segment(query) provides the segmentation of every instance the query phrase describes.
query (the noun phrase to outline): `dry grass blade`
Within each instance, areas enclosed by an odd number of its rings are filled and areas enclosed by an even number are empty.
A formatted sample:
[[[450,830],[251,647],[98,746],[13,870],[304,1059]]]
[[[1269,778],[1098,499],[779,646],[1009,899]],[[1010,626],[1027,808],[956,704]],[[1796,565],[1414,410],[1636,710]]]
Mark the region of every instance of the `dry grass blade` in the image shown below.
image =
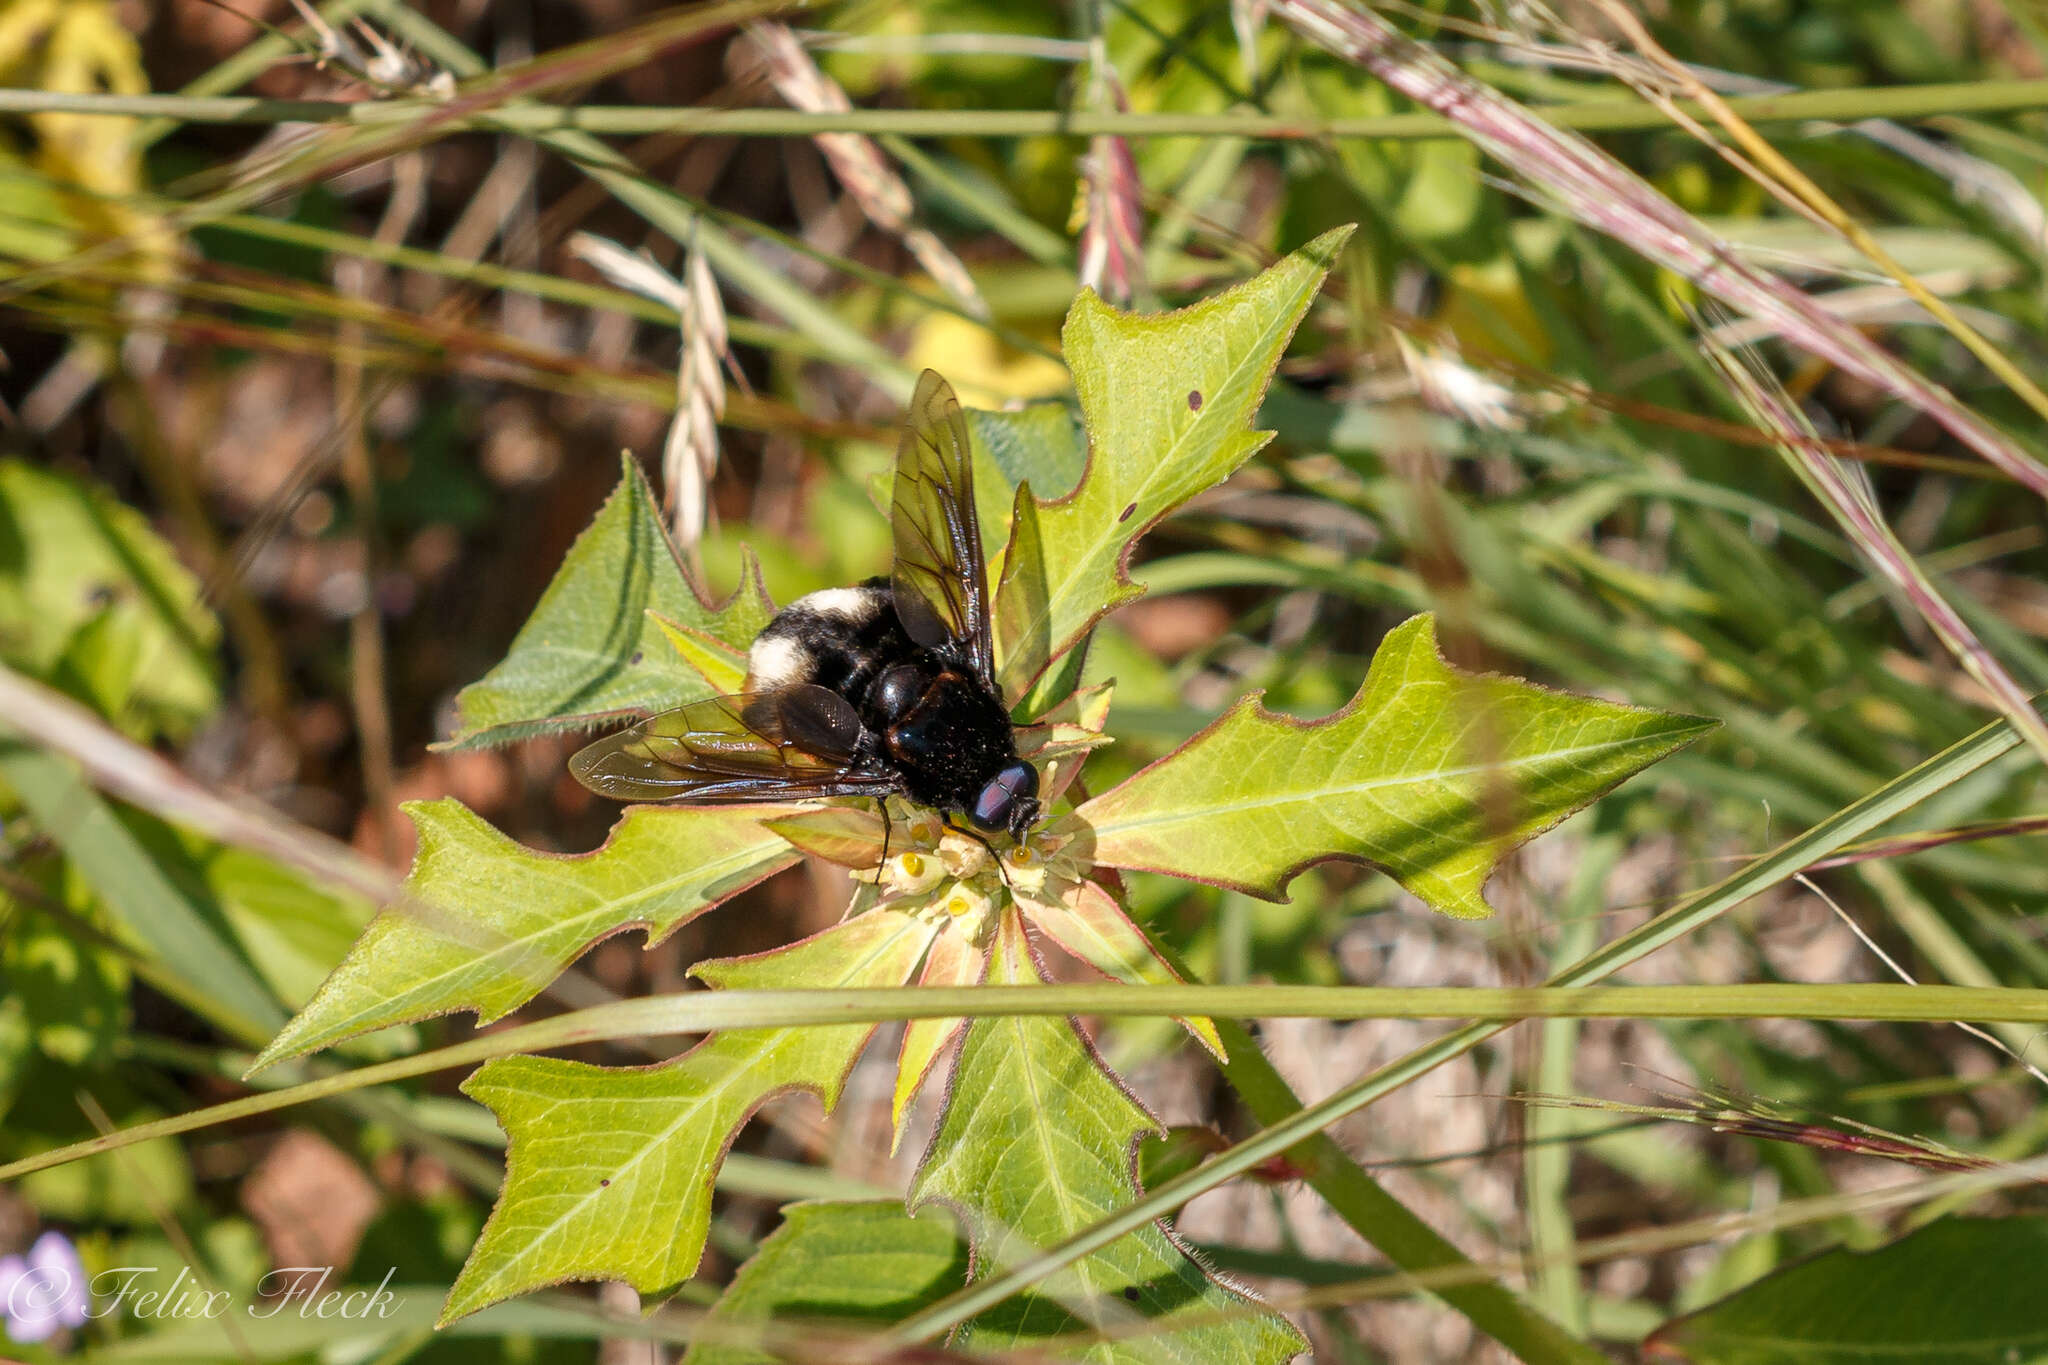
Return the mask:
[[[1873,1157],[1936,1171],[1994,1170],[1997,1163],[1991,1159],[1960,1152],[1932,1139],[1896,1134],[1837,1115],[1818,1120],[1794,1115],[1787,1106],[1765,1098],[1711,1087],[1658,1094],[1665,1103],[1632,1103],[1585,1096],[1529,1093],[1512,1097],[1530,1106],[1606,1113],[1690,1124],[1713,1131],[1757,1140],[1790,1143],[1817,1150]]]
[[[2027,695],[1930,580],[1891,529],[1876,502],[1866,474],[1827,455],[1813,429],[1775,379],[1753,356],[1739,356],[1706,336],[1705,343],[1711,360],[1761,426],[1774,434],[1788,463],[1882,576],[1902,595],[2043,761],[2048,763],[2048,726],[2035,711]]]
[[[1735,113],[1721,96],[1706,85],[1656,41],[1633,13],[1613,0],[1600,0],[1600,9],[1658,69],[1670,77],[1687,96],[1697,101],[1752,160],[1752,178],[1814,219],[1835,231],[1893,278],[1910,297],[1935,318],[2005,384],[2039,414],[2048,418],[2048,395],[1940,297],[1901,265],[1885,247],[1840,205]]]
[[[222,842],[259,852],[320,881],[345,888],[381,904],[395,897],[399,880],[391,871],[362,857],[349,847],[254,804],[228,801],[208,790],[151,751],[122,736],[84,706],[5,667],[0,667],[0,709],[10,729],[78,762],[92,783],[109,793]]]
[[[1789,340],[1931,416],[1960,441],[2042,497],[2048,497],[2048,468],[1956,400],[1946,389],[1906,366],[1855,327],[1829,313],[1804,291],[1742,259],[1728,243],[1631,170],[1585,139],[1556,127],[1512,99],[1467,76],[1375,14],[1334,0],[1274,0],[1274,8],[1301,34],[1366,69],[1399,93],[1451,120],[1467,137],[1551,198],[1566,214],[1694,282],[1699,288],[1744,314],[1766,322]]]
[[[1837,854],[1811,864],[1808,871],[1818,871],[1881,859],[1905,856],[1957,843],[2048,833],[2048,815],[1981,822],[1945,829],[1922,831],[1850,845]]]
[[[880,148],[865,134],[835,132],[818,134],[812,139],[845,189],[872,222],[898,238],[929,275],[975,316],[987,318],[989,309],[963,263],[940,239],[913,221],[915,206],[911,193]],[[784,100],[799,111],[829,114],[849,113],[853,107],[844,90],[820,69],[789,26],[771,21],[749,25],[747,31],[764,61],[771,81]]]

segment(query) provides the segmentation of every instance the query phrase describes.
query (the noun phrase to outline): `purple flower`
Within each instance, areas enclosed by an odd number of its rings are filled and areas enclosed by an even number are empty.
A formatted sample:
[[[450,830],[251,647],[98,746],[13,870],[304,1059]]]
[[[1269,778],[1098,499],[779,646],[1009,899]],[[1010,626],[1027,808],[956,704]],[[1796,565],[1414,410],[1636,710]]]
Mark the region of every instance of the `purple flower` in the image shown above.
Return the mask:
[[[85,1274],[74,1245],[58,1231],[44,1232],[25,1256],[10,1255],[0,1259],[0,1320],[5,1322],[9,1338],[18,1343],[42,1342],[62,1327],[77,1329],[87,1321],[89,1306]]]

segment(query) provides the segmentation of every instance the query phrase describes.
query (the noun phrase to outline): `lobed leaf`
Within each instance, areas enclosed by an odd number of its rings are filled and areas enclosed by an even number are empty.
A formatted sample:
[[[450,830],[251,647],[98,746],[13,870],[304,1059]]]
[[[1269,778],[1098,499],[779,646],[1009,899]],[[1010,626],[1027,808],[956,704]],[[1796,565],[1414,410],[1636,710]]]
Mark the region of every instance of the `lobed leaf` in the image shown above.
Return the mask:
[[[645,1296],[664,1297],[696,1271],[708,1229],[712,1182],[738,1129],[770,1096],[807,1089],[832,1110],[852,1063],[874,1030],[872,1023],[754,1030],[717,1033],[672,1062],[646,1068],[608,1068],[550,1058],[515,1056],[490,1061],[464,1082],[463,1091],[494,1111],[509,1140],[505,1182],[496,1207],[450,1292],[443,1314],[444,1323],[514,1295],[568,1280],[623,1280]],[[902,986],[916,969],[936,929],[929,920],[877,909],[783,949],[751,957],[701,963],[691,970],[717,988],[845,988]]]
[[[1078,810],[1070,817],[1098,864],[1168,873],[1279,900],[1292,876],[1313,862],[1340,857],[1371,863],[1443,913],[1473,919],[1491,914],[1481,888],[1503,857],[1623,780],[1707,732],[1716,722],[1553,692],[1522,681],[1455,670],[1437,654],[1432,617],[1420,614],[1387,633],[1353,702],[1323,721],[1305,722],[1267,712],[1251,695],[1179,749]]]
[[[806,853],[851,869],[872,869],[881,863],[889,832],[884,816],[865,798],[857,804],[819,804],[784,816],[762,821],[764,825]]]
[[[1078,482],[1087,464],[1087,434],[1066,402],[1045,401],[1026,404],[1013,412],[964,408],[972,440],[1002,477],[1002,482],[977,479],[978,503],[986,481],[995,505],[979,507],[984,523],[1007,512],[1008,490],[1027,482],[1047,500],[1065,497]]]
[[[1019,896],[1019,904],[1030,921],[1068,953],[1111,980],[1137,985],[1182,984],[1182,980],[1106,888],[1086,879],[1074,883],[1064,899]],[[1211,1019],[1194,1016],[1178,1019],[1217,1059],[1227,1060],[1225,1050]]]
[[[783,1208],[783,1223],[740,1268],[707,1317],[708,1333],[684,1357],[683,1365],[777,1365],[791,1357],[724,1340],[724,1332],[747,1326],[777,1324],[782,1335],[814,1342],[819,1324],[801,1319],[827,1319],[831,1325],[883,1327],[926,1306],[965,1283],[968,1249],[950,1218],[906,1216],[900,1201],[881,1201],[797,1203]]]
[[[674,628],[684,628],[743,651],[774,613],[752,556],[744,556],[740,587],[722,604],[704,603],[685,575],[660,519],[658,503],[632,458],[625,457],[619,485],[572,547],[503,661],[457,695],[457,733],[440,747],[456,749],[509,742],[534,735],[589,726],[609,718],[664,710],[712,693],[702,673],[672,643]]]
[[[1324,234],[1252,280],[1188,308],[1151,317],[1120,313],[1084,289],[1068,315],[1062,338],[1089,436],[1088,465],[1073,493],[1044,504],[1020,490],[996,601],[997,653],[1005,695],[1014,700],[1106,612],[1140,594],[1124,573],[1131,547],[1140,535],[1187,499],[1225,478],[1271,438],[1249,429],[1282,353],[1352,229],[1347,226]]]
[[[951,1102],[912,1188],[911,1210],[938,1199],[958,1210],[969,1232],[978,1279],[1065,1239],[1139,1197],[1132,1166],[1137,1142],[1162,1128],[1108,1072],[1069,1019],[991,1016],[971,1023],[954,1068]],[[1150,1331],[1061,1351],[1061,1356],[1113,1365],[1170,1361],[1199,1365],[1278,1365],[1306,1348],[1285,1320],[1213,1278],[1155,1223],[1066,1268],[1029,1295],[1008,1301],[962,1328],[962,1344],[972,1350],[1029,1352],[1064,1334],[1145,1320]],[[1039,983],[1019,915],[1003,915],[987,978],[991,984]]]
[[[376,917],[309,1002],[264,1049],[253,1070],[369,1030],[468,1009],[488,1024],[527,1002],[595,941],[628,928],[645,928],[654,943],[698,915],[795,861],[797,854],[782,838],[760,825],[764,807],[631,807],[602,847],[585,855],[557,855],[524,848],[451,798],[405,806],[418,834],[418,852],[399,899]]]
[[[748,652],[746,648],[670,620],[653,608],[648,608],[647,616],[661,631],[683,662],[702,679],[702,685],[715,695],[731,694],[743,690],[748,661]]]
[[[906,1023],[899,1051],[896,1080],[892,1100],[892,1155],[901,1142],[909,1106],[940,1056],[966,1025],[963,1017],[913,1019]],[[930,947],[918,984],[934,988],[968,987],[980,984],[986,971],[987,951],[975,947],[964,932],[946,932],[944,926]]]

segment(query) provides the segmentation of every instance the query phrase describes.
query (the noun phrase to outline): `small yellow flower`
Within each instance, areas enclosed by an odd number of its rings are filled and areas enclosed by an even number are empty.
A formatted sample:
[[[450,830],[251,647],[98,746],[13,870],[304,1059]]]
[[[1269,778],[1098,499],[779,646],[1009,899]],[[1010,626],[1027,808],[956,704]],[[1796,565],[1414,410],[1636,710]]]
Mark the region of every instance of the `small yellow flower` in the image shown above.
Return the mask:
[[[956,831],[947,831],[938,843],[938,858],[943,862],[948,873],[958,879],[970,879],[989,867],[989,851],[980,841]]]
[[[1013,890],[1022,895],[1037,895],[1044,890],[1049,870],[1048,862],[1028,836],[1025,841],[1015,845],[1003,855],[1001,871],[1004,878]]]
[[[970,882],[956,882],[933,902],[938,909],[951,918],[956,931],[964,934],[972,941],[980,941],[993,923],[993,901],[988,893]]]
[[[943,879],[947,871],[939,858],[915,849],[892,856],[883,867],[881,881],[888,894],[895,896],[916,896],[928,891]]]

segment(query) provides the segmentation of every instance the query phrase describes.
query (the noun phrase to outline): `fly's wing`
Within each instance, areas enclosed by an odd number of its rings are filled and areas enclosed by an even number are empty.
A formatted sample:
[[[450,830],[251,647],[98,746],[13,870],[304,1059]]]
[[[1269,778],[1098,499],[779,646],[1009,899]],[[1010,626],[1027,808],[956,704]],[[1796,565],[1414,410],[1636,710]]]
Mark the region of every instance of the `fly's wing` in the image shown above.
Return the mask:
[[[919,379],[897,455],[892,513],[895,561],[891,583],[897,614],[907,634],[918,644],[933,648],[953,639],[961,642],[982,679],[993,688],[994,668],[985,565],[975,506],[969,436],[964,416],[950,385],[935,372],[927,369]]]
[[[786,688],[706,699],[661,714],[584,747],[571,757],[568,768],[578,781],[600,795],[619,800],[730,803],[854,795],[882,795],[897,790],[897,780],[858,757],[863,727],[852,706],[838,695],[811,683]]]

